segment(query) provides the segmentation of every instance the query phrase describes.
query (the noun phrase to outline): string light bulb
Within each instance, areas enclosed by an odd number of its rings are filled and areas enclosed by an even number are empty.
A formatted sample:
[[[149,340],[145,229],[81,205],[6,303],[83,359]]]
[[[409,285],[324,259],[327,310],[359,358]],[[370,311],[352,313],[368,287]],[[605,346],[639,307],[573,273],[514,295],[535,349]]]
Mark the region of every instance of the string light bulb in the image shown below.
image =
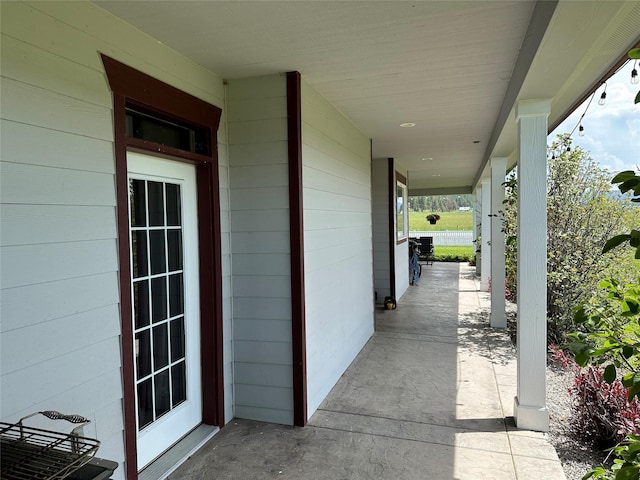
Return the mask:
[[[605,105],[606,101],[606,91],[604,91],[601,95],[599,101],[598,99],[598,104],[602,106],[603,105]]]
[[[634,67],[631,72],[631,84],[635,85],[639,83],[640,83],[640,77],[639,77],[637,69],[635,68],[636,66],[637,61],[638,60],[634,61]]]
[[[579,126],[579,135],[580,137],[584,137],[585,133],[584,132],[584,128],[581,123]]]
[[[604,89],[598,101],[598,104],[602,106],[603,105],[605,105],[606,101],[606,93],[607,83],[603,81]]]

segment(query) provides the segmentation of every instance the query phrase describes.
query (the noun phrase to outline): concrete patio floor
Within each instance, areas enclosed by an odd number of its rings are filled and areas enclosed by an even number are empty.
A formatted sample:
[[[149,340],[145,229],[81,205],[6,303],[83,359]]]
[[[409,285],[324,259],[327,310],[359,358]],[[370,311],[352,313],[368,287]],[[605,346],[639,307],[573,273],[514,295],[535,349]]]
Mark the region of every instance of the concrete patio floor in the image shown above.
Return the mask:
[[[516,380],[515,352],[506,333],[488,327],[489,295],[480,291],[473,269],[465,264],[436,263],[424,267],[419,286],[411,286],[394,311],[376,309],[376,332],[304,428],[299,428],[238,419],[234,419],[169,477],[174,480],[229,479],[336,480],[340,479],[533,480],[564,480],[565,476],[555,451],[542,433],[516,430],[512,419]]]

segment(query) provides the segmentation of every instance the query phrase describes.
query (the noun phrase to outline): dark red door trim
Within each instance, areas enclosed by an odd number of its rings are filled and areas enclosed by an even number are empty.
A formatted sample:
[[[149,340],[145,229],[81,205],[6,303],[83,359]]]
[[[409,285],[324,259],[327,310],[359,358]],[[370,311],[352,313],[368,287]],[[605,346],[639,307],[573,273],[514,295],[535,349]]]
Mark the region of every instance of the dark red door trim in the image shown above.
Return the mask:
[[[138,479],[136,432],[133,338],[131,314],[128,207],[127,150],[148,151],[196,165],[196,172],[199,232],[201,333],[203,405],[203,423],[223,426],[224,420],[222,333],[222,283],[218,164],[216,142],[221,110],[201,100],[106,56],[101,55],[113,97],[117,213],[122,344],[121,349],[122,358],[125,448],[125,473],[128,480]],[[200,155],[126,137],[125,108],[132,105],[139,106],[166,116],[208,129],[210,146],[208,155]]]
[[[397,235],[395,221],[395,210],[396,200],[395,201],[396,190],[395,171],[394,158],[388,158],[388,203],[389,248],[389,258],[390,280],[390,294],[395,300],[396,294],[395,263],[395,251]]]
[[[304,246],[302,180],[302,129],[301,106],[301,75],[297,72],[288,72],[286,77],[287,83],[288,147],[289,179],[290,244],[291,272],[293,380],[294,426],[304,426],[307,422],[307,388],[305,322]]]

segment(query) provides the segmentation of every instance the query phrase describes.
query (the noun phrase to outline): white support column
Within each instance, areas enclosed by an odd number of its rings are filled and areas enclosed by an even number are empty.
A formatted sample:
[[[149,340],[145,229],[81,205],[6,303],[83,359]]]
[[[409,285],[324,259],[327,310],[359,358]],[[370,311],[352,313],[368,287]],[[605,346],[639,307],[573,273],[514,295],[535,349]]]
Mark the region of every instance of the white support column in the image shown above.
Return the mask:
[[[502,219],[497,213],[504,208],[503,203],[505,196],[504,184],[506,173],[507,158],[497,157],[491,159],[491,273],[491,307],[490,326],[497,328],[506,328],[505,273],[505,236],[502,230]]]
[[[475,242],[481,234],[481,228],[480,221],[481,217],[482,205],[481,196],[482,188],[481,184],[476,187],[475,194],[475,201],[473,213],[473,237]],[[476,250],[476,276],[479,276],[481,271],[481,245],[475,244],[474,242],[474,247]]]
[[[481,255],[482,259],[481,276],[481,291],[487,292],[490,286],[491,264],[491,251],[490,247],[491,241],[491,212],[491,181],[489,177],[481,181],[482,188],[481,193],[482,199],[481,218],[480,222],[481,226]]]
[[[550,112],[550,99],[519,101],[516,108],[516,119],[518,126],[518,296],[517,358],[518,362],[517,395],[515,399],[514,412],[517,428],[548,432],[549,426],[549,416],[546,404],[546,355],[547,351],[546,306],[547,255],[546,248],[547,223],[546,206],[546,160],[547,118]]]

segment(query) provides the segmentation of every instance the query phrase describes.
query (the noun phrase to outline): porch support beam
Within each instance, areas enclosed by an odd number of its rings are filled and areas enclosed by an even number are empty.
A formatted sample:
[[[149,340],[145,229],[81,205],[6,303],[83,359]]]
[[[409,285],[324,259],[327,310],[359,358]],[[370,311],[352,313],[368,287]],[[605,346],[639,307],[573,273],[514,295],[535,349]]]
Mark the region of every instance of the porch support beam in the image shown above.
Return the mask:
[[[482,260],[481,271],[481,290],[485,292],[489,291],[491,274],[491,229],[491,178],[484,178],[481,182],[481,200],[482,204],[481,209],[481,217],[480,221],[481,227],[481,256]]]
[[[474,248],[476,255],[476,263],[475,272],[476,276],[479,276],[481,271],[481,245],[475,242],[481,234],[480,230],[481,208],[481,196],[482,188],[479,183],[474,190],[474,196],[475,198],[473,212],[473,230]]]
[[[494,156],[491,160],[491,238],[491,269],[490,273],[491,283],[491,307],[490,326],[496,328],[503,328],[507,327],[506,316],[505,287],[505,236],[502,230],[502,221],[498,211],[503,210],[503,203],[505,196],[504,182],[506,171],[507,158]]]
[[[518,284],[517,307],[518,322],[517,333],[517,395],[515,399],[514,414],[517,428],[541,431],[549,431],[549,415],[546,405],[546,287],[547,265],[546,240],[547,230],[546,199],[546,143],[548,128],[547,118],[550,112],[550,99],[520,100],[515,111],[518,128],[518,243],[517,280]]]

